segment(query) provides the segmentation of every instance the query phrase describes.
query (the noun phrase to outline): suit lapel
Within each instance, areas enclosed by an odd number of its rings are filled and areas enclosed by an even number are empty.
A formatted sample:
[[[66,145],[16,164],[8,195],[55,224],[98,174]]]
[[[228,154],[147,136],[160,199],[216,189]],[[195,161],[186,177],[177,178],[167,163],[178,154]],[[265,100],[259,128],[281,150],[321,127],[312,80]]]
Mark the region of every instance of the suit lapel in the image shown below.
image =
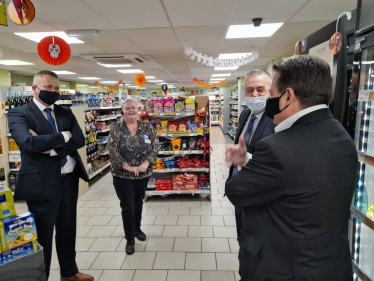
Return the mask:
[[[249,146],[247,150],[249,152],[253,151],[254,147],[261,137],[262,134],[266,126],[270,120],[264,113],[262,116],[262,117],[259,122],[253,135]]]
[[[243,128],[245,125],[249,116],[251,113],[251,111],[249,110],[245,111],[247,112],[243,112],[243,119],[242,119],[243,121],[240,125],[238,129],[236,134],[235,141],[235,142],[233,143],[238,144],[238,141],[243,129]]]
[[[44,127],[49,134],[53,134],[54,132],[51,127],[49,123],[46,118],[41,111],[34,102],[30,102],[28,105],[28,106],[31,110],[33,113],[35,117]]]
[[[58,132],[62,132],[63,130],[63,111],[61,107],[59,106],[54,105],[54,109],[55,115],[57,126]]]

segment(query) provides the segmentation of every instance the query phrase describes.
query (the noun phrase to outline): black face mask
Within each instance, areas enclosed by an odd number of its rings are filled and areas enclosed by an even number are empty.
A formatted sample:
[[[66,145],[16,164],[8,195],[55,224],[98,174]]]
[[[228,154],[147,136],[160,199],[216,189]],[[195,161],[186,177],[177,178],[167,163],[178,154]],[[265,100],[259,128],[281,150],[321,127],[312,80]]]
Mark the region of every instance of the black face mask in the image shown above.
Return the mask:
[[[60,95],[59,92],[51,91],[41,90],[37,87],[40,91],[39,95],[40,100],[49,105],[51,105],[55,103],[59,98]]]
[[[286,91],[276,98],[269,98],[266,103],[265,112],[266,116],[270,118],[270,119],[274,119],[274,116],[280,113],[287,108],[290,104],[281,110],[279,108],[279,102],[280,98],[284,95]]]

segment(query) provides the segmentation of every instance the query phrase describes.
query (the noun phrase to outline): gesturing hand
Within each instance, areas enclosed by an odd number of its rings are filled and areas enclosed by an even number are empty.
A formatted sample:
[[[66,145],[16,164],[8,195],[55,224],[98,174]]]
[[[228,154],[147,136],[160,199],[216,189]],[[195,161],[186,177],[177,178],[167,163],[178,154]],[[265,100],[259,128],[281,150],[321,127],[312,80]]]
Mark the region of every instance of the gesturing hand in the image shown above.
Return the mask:
[[[29,129],[29,133],[30,132],[32,136],[38,136],[33,130]],[[42,154],[50,154],[50,151],[44,151],[46,152],[42,152]]]
[[[146,172],[147,169],[149,165],[149,163],[147,160],[143,162],[139,167],[139,171],[142,172]]]
[[[238,145],[228,146],[226,149],[226,162],[229,167],[237,165],[244,166],[246,163],[247,153],[247,149],[245,143],[244,137],[240,135],[239,139],[239,143]]]

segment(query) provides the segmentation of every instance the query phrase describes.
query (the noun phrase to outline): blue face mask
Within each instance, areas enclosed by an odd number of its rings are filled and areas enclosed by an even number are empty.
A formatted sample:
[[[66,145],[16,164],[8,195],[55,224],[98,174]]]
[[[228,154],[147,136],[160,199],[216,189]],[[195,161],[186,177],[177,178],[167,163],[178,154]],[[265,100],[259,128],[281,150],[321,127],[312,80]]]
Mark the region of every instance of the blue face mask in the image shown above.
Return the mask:
[[[253,113],[260,113],[264,111],[266,106],[266,103],[268,96],[260,96],[258,97],[245,97],[245,101],[247,106],[251,111]]]

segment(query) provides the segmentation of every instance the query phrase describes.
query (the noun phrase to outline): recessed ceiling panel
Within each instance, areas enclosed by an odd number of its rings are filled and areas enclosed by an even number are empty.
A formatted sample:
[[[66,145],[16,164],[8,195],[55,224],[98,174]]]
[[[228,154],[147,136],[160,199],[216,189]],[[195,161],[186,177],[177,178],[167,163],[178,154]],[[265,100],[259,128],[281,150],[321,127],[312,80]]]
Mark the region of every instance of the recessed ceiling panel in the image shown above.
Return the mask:
[[[171,28],[151,28],[149,29],[141,29],[123,30],[123,33],[139,47],[140,49],[145,50],[152,49],[150,50],[159,49],[175,49],[181,47],[178,42],[173,33]]]
[[[183,27],[175,28],[178,37],[180,42],[195,49],[202,47],[202,48],[206,48],[206,46],[215,46],[220,47],[226,32],[226,26],[211,26],[207,27]]]

